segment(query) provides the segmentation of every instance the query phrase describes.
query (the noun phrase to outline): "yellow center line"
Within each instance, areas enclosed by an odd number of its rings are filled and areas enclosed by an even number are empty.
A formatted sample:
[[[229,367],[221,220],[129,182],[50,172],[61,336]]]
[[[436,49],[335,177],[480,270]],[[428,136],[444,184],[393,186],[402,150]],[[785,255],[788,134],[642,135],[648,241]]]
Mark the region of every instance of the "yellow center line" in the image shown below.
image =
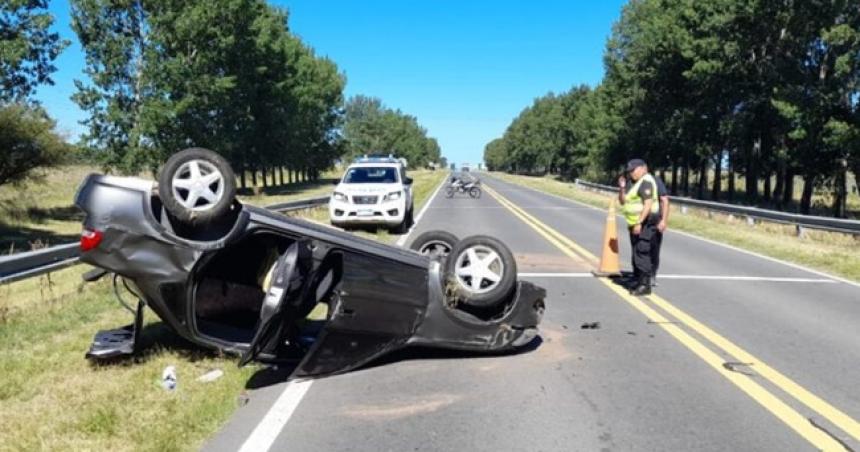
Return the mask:
[[[599,281],[665,331],[779,419],[820,450],[845,450],[844,446],[815,426],[805,417],[746,375],[726,369],[722,358],[675,324],[668,323],[664,316],[607,278],[599,278]],[[741,361],[754,363],[754,368],[764,377],[853,436],[857,433],[857,422],[754,357],[660,297],[653,295],[648,299],[715,345]],[[567,255],[574,258],[581,257],[596,261],[597,257],[550,227],[530,215],[489,187],[485,186],[486,191],[516,216]]]

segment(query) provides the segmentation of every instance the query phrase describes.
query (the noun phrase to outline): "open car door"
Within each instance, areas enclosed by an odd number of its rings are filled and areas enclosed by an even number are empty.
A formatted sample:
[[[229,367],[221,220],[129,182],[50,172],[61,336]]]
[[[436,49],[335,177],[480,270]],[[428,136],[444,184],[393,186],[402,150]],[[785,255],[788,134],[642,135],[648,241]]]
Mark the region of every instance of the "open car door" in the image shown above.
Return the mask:
[[[271,277],[271,283],[267,290],[261,309],[256,331],[247,351],[243,353],[239,361],[239,367],[243,366],[255,359],[263,352],[277,353],[279,342],[293,325],[295,321],[297,301],[304,297],[312,262],[312,257],[309,245],[306,241],[296,241],[290,245],[284,253],[279,257],[274,266]]]

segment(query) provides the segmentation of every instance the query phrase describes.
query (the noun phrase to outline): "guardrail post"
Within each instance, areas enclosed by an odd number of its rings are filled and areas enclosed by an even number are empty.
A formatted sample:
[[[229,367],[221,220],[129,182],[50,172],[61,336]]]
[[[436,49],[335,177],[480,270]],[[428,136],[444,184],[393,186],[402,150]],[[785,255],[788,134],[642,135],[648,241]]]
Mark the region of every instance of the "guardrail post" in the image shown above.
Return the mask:
[[[748,226],[755,226],[755,218],[751,216],[747,216],[746,219]]]
[[[681,213],[685,215],[688,213],[688,209],[687,206],[683,205],[681,207]]]
[[[796,236],[799,238],[805,238],[806,236],[806,231],[804,227],[798,224],[797,226],[796,224]]]

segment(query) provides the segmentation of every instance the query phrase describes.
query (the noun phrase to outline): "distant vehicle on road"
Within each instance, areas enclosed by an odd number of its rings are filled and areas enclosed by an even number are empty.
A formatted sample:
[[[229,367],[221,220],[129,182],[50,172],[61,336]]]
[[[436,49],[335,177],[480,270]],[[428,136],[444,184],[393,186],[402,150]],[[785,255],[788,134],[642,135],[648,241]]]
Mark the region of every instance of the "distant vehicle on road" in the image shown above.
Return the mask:
[[[481,183],[479,179],[471,175],[461,173],[459,176],[452,176],[446,189],[446,197],[451,198],[458,193],[468,194],[471,198],[480,198],[482,192],[480,187]]]
[[[400,233],[406,232],[413,222],[413,202],[412,179],[408,177],[402,160],[390,157],[367,157],[361,158],[347,168],[341,180],[333,192],[329,205],[330,220],[333,225],[341,227],[372,224],[386,226]]]

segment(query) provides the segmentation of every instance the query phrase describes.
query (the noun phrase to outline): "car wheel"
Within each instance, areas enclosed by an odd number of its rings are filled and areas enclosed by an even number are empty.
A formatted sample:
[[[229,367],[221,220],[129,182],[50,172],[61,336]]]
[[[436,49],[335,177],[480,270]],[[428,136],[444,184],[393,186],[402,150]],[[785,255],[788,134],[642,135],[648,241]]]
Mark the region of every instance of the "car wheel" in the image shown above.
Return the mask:
[[[411,243],[410,248],[418,253],[432,257],[439,257],[446,258],[454,247],[458,241],[457,237],[452,233],[444,231],[429,231],[420,235]]]
[[[162,168],[158,178],[158,192],[163,204],[168,212],[184,223],[194,226],[206,225],[223,216],[230,210],[236,196],[236,185],[235,176],[228,162],[220,155],[210,150],[199,148],[191,148],[179,152],[170,157]]]
[[[412,213],[412,209],[409,209],[404,216],[402,222],[395,227],[392,232],[396,234],[404,234],[408,232],[412,223],[413,217]]]
[[[470,189],[469,194],[472,198],[480,198],[480,197],[482,193],[480,189],[476,187],[474,187]]]
[[[494,307],[507,300],[515,288],[517,271],[515,260],[510,250],[501,242],[494,238],[486,236],[471,236],[460,241],[453,247],[447,259],[446,270],[447,278],[453,285],[460,302],[468,306],[482,308]]]

